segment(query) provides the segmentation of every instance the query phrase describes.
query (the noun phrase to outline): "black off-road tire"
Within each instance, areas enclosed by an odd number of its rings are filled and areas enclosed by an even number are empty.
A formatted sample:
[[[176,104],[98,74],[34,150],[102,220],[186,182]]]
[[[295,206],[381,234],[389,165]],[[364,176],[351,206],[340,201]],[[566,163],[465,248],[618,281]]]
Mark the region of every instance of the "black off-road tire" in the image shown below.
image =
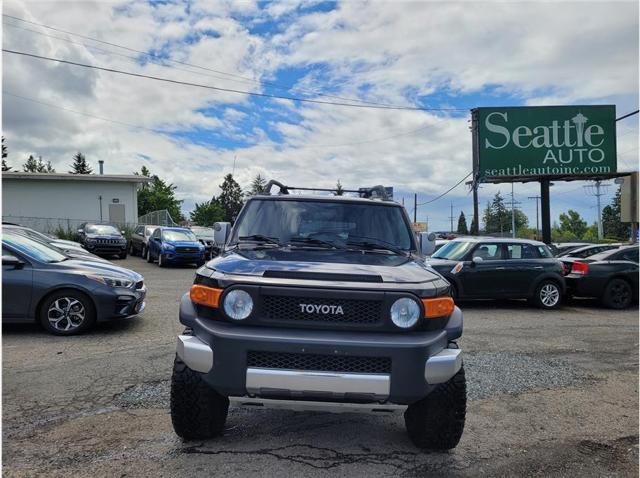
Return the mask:
[[[601,302],[607,307],[613,309],[624,309],[630,306],[633,300],[633,291],[631,285],[623,279],[619,278],[614,278],[609,281],[605,287]]]
[[[547,309],[549,310],[559,308],[562,304],[562,290],[559,284],[552,280],[542,280],[536,288],[533,298],[531,299],[531,303],[537,307],[543,309]],[[557,295],[557,299],[554,303],[550,302],[547,293],[547,298],[545,301],[545,291],[550,288],[556,289]]]
[[[205,439],[212,438],[222,433],[226,420],[229,404],[228,398],[219,394],[204,382],[201,374],[190,369],[180,358],[176,355],[171,382],[170,404],[171,416],[173,427],[177,435],[186,440]]]
[[[406,429],[411,440],[418,448],[436,450],[448,450],[456,447],[463,433],[466,413],[466,384],[464,367],[448,381],[441,384],[425,398],[409,406],[404,414]]]

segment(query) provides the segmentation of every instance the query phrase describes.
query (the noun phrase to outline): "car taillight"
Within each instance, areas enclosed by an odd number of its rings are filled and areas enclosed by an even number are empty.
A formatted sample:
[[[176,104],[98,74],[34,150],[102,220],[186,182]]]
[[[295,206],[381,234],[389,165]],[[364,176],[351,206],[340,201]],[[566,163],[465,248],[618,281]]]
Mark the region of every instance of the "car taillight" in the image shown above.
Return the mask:
[[[571,273],[574,274],[583,275],[587,275],[589,270],[589,266],[588,263],[576,262],[574,262],[572,266]]]

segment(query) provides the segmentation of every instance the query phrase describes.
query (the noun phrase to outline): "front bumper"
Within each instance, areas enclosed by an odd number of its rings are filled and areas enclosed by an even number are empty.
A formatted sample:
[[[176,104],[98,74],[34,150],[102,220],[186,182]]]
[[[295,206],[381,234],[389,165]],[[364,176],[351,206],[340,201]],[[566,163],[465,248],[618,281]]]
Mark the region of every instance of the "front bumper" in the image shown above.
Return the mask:
[[[146,288],[136,289],[117,287],[113,288],[101,287],[94,290],[92,294],[96,307],[97,316],[97,320],[101,321],[127,317],[142,313],[146,306],[145,298],[146,296]]]
[[[127,251],[127,243],[112,244],[86,243],[85,248],[90,252],[97,255],[115,255],[123,253]]]
[[[197,253],[178,253],[171,251],[162,251],[163,257],[167,262],[178,263],[194,263],[204,261],[205,259],[204,251]]]
[[[204,380],[221,394],[233,397],[260,397],[269,399],[333,401],[337,402],[410,404],[425,397],[439,384],[447,381],[461,369],[462,355],[460,349],[448,349],[449,335],[447,330],[391,333],[312,330],[264,327],[233,324],[195,317],[192,323],[193,335],[178,336],[177,354],[192,369],[202,373]],[[390,368],[383,372],[370,373],[358,371],[300,369],[276,366],[257,366],[248,364],[248,354],[257,352],[294,355],[302,357],[326,357],[339,360],[350,358],[375,360],[382,357],[390,359]],[[462,314],[457,307],[449,322],[455,327],[461,327]],[[181,315],[189,312],[189,305],[183,299]]]

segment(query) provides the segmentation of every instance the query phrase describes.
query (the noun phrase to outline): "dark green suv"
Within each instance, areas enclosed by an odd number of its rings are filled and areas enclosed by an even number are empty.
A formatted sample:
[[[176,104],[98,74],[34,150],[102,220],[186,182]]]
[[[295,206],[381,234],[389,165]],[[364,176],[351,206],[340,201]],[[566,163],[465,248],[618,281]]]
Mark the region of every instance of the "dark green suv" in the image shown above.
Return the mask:
[[[386,198],[385,188],[379,187],[358,191],[359,197],[288,194],[290,189],[275,182],[281,188],[278,195],[263,194],[249,198],[232,229],[218,222],[215,228],[224,247],[220,255],[198,270],[192,288],[181,300],[179,317],[186,330],[178,339],[171,389],[171,417],[176,434],[186,439],[204,439],[222,433],[230,402],[238,406],[277,407],[382,413],[404,412],[407,431],[415,444],[421,448],[448,449],[456,446],[463,432],[466,409],[466,385],[461,351],[455,343],[462,333],[462,314],[452,301],[449,283],[424,263],[425,256],[433,251],[435,236],[414,233],[404,207]]]

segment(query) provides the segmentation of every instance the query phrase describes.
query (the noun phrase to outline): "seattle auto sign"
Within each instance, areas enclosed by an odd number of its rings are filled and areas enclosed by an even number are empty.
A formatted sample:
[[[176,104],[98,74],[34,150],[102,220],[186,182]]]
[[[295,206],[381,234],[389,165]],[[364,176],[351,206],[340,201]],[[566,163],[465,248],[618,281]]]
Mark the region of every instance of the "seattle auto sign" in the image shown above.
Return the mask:
[[[472,111],[474,127],[474,170],[479,178],[522,177],[584,175],[616,172],[616,136],[615,105],[598,106],[574,106],[478,108]]]

